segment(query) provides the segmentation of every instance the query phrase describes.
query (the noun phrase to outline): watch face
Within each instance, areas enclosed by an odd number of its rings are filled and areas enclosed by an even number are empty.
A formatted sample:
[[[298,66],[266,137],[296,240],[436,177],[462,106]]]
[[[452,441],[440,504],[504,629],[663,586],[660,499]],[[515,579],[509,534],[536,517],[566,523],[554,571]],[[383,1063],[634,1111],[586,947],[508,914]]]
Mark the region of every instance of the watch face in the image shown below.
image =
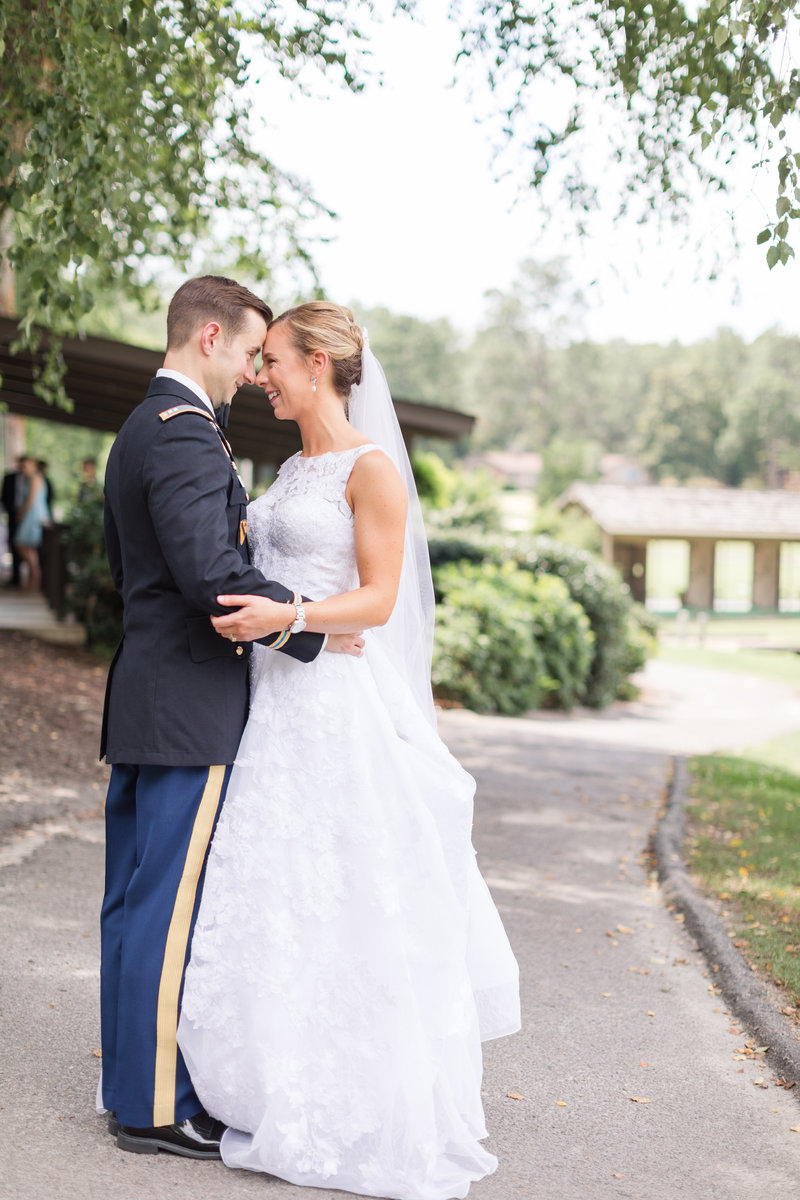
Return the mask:
[[[306,625],[305,611],[301,604],[296,604],[296,619],[291,628],[291,633],[295,634],[301,632],[305,629]]]

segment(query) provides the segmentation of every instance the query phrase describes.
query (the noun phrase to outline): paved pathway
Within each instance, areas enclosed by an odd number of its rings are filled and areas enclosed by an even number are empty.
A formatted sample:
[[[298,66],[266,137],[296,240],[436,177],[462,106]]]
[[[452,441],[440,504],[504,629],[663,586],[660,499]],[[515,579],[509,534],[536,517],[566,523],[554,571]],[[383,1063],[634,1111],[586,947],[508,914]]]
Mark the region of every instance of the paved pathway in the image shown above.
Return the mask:
[[[787,688],[656,663],[648,669],[643,699],[631,712],[510,720],[450,711],[441,718],[443,736],[480,783],[475,835],[480,861],[503,914],[521,964],[525,1024],[521,1034],[486,1046],[485,1096],[491,1147],[502,1161],[497,1174],[472,1187],[469,1200],[754,1200],[797,1200],[800,1178],[800,1107],[792,1093],[776,1086],[766,1065],[735,1053],[745,1043],[691,940],[662,903],[643,854],[661,800],[670,751],[742,745],[799,725],[796,697]],[[163,1200],[166,1196],[196,1200],[341,1200],[343,1193],[294,1188],[278,1181],[166,1156],[142,1157],[120,1153],[89,1105],[98,1073],[97,919],[102,883],[102,832],[97,819],[66,816],[61,826],[38,827],[0,849],[0,969],[4,1030],[0,1053],[0,1197],[16,1200]]]
[[[73,620],[58,620],[41,593],[30,593],[15,589],[3,587],[0,590],[0,629],[25,631],[45,641],[61,644],[84,645],[85,633],[83,626]]]

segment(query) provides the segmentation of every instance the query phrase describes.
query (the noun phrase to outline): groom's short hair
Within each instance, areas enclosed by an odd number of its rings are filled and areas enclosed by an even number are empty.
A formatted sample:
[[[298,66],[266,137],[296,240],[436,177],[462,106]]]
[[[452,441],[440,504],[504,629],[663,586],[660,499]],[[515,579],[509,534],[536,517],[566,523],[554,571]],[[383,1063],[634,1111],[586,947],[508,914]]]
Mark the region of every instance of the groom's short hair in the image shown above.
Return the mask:
[[[210,321],[218,321],[227,340],[235,336],[244,325],[246,309],[252,309],[262,316],[267,324],[272,320],[272,311],[266,303],[242,285],[232,280],[219,276],[208,275],[189,280],[179,288],[171,300],[167,317],[167,349],[177,349],[185,345],[196,331]]]

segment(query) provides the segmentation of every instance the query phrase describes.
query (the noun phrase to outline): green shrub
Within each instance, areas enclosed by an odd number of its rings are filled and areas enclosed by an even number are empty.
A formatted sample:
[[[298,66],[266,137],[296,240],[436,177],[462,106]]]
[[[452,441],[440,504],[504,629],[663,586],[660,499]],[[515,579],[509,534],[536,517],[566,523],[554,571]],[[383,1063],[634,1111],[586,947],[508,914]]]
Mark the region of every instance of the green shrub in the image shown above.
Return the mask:
[[[531,633],[531,613],[536,582],[511,563],[503,565],[462,563],[442,566],[436,572],[437,586],[443,598],[437,609],[437,624],[432,673],[435,694],[442,700],[456,702],[477,712],[519,715],[539,705],[548,684],[544,654]]]
[[[498,531],[502,528],[500,505],[501,487],[486,469],[448,468],[436,454],[414,455],[413,467],[427,526],[432,531],[470,531],[474,529]]]
[[[437,611],[437,632],[433,669],[434,688],[441,699],[458,702],[476,711],[517,715],[544,705],[570,709],[582,692],[592,660],[592,636],[588,620],[578,604],[571,600],[564,582],[551,577],[536,578],[510,562],[500,565],[463,562],[439,567],[435,573],[437,589],[442,598]]]
[[[570,598],[568,588],[562,579],[549,575],[542,575],[535,580],[532,614],[532,634],[543,654],[548,684],[544,699],[546,706],[569,710],[583,698],[587,680],[594,656],[594,637],[588,618],[579,604]]]
[[[431,564],[435,577],[437,568],[451,562],[470,562],[474,563],[493,562],[497,565],[506,560],[508,555],[503,552],[502,545],[495,537],[490,537],[476,530],[464,529],[455,529],[434,534],[428,538],[428,546]]]
[[[570,506],[563,510],[557,509],[553,503],[538,506],[532,530],[534,536],[545,535],[559,542],[578,547],[599,556],[601,552],[601,533],[595,522],[587,515],[574,506]]]
[[[586,551],[540,536],[526,553],[520,554],[517,562],[536,576],[553,575],[563,580],[573,600],[577,601],[588,617],[595,638],[593,658],[581,702],[591,707],[602,708],[624,694],[632,662],[638,662],[643,648],[640,629],[631,619],[632,602],[627,588],[622,582],[616,570]]]
[[[654,654],[657,647],[658,625],[656,618],[639,603],[633,602],[629,611],[626,632],[626,658],[623,666],[624,678],[616,696],[621,699],[632,699],[638,691],[630,681],[630,676],[642,669],[648,658]]]
[[[427,506],[433,508],[444,508],[451,504],[456,480],[455,472],[451,471],[437,454],[430,452],[417,452],[411,457],[414,478],[420,500]]]
[[[533,541],[475,529],[459,528],[435,532],[429,542],[437,602],[445,600],[440,571],[447,564],[474,565],[483,568],[511,563],[527,571],[536,579],[552,575],[562,581],[572,599],[586,615],[593,637],[590,650],[591,662],[583,683],[575,686],[571,681],[581,677],[580,661],[582,654],[577,645],[572,650],[576,660],[565,670],[563,687],[557,683],[563,676],[558,665],[550,670],[552,702],[567,709],[577,702],[600,709],[618,698],[629,698],[632,694],[628,676],[640,669],[655,647],[656,623],[643,607],[632,602],[629,591],[616,570],[588,551],[543,535]]]
[[[122,601],[113,584],[106,555],[103,520],[103,493],[99,490],[77,504],[72,509],[62,536],[68,573],[67,606],[85,626],[87,645],[100,652],[111,652],[122,635]]]

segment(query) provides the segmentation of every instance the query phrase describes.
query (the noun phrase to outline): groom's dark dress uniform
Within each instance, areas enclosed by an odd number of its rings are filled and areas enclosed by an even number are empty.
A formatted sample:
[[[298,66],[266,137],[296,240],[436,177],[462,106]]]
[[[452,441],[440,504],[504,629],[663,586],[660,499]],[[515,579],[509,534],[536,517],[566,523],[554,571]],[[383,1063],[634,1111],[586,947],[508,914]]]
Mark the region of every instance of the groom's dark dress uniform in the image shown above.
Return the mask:
[[[250,564],[245,537],[247,496],[223,433],[200,398],[172,377],[155,377],[144,400],[125,422],[111,450],[105,475],[107,551],[114,581],[124,600],[124,635],[109,671],[101,751],[113,768],[106,803],[107,863],[102,919],[101,999],[104,1103],[122,1125],[139,1129],[172,1125],[202,1110],[175,1041],[183,981],[209,844],[247,715],[249,644],[233,644],[214,632],[208,614],[225,612],[215,601],[218,594],[259,594],[284,603],[299,599],[290,589],[266,579]],[[300,660],[311,661],[323,647],[322,635],[281,633],[263,642]]]

